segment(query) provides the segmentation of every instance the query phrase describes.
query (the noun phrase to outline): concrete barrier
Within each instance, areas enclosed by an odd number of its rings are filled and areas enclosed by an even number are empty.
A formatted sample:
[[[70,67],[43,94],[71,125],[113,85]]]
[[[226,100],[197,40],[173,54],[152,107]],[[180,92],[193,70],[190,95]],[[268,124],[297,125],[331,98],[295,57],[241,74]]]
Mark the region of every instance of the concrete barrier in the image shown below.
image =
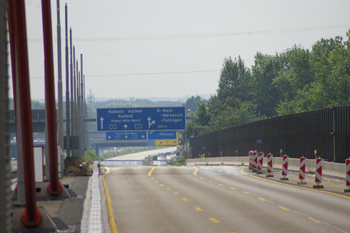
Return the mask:
[[[233,156],[231,157],[218,157],[204,158],[186,159],[186,164],[190,166],[203,165],[242,165],[249,166],[249,156]],[[346,168],[345,163],[323,162],[323,174],[325,175],[343,178],[346,178]],[[300,161],[299,158],[289,158],[289,162],[288,171],[299,171],[299,165]],[[315,173],[315,159],[306,159],[306,173]],[[273,169],[282,169],[282,157],[273,157]],[[263,167],[266,168],[267,166],[267,159],[264,159]]]

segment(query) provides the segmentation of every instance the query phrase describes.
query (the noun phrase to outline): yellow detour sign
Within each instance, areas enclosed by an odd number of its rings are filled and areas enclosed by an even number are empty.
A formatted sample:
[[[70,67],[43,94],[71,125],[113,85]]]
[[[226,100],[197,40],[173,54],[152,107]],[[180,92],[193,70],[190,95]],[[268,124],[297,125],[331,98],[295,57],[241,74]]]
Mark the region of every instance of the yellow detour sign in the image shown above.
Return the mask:
[[[178,145],[178,141],[177,139],[174,139],[170,140],[155,140],[155,145],[159,146],[174,145]]]
[[[176,139],[172,139],[174,140],[167,140],[168,145],[178,145],[178,140]]]
[[[162,145],[160,146],[164,145],[167,145],[167,140],[155,140],[155,145],[159,145],[157,146]]]

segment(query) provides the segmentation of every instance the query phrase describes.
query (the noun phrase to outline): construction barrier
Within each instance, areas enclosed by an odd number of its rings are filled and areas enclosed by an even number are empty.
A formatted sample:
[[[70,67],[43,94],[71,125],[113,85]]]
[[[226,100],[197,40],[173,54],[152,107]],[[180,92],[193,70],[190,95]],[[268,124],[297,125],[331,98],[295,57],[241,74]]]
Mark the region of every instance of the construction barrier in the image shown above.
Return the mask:
[[[252,160],[253,160],[254,151],[249,151],[249,169],[252,170],[253,168],[253,164]]]
[[[273,164],[273,156],[270,152],[268,155],[267,153],[267,173],[266,177],[274,177],[272,173],[274,171],[272,170]]]
[[[258,155],[257,151],[254,151],[253,164],[254,167],[253,168],[254,171],[256,171],[258,167]]]
[[[345,161],[346,169],[346,186],[349,187],[349,189],[345,189],[344,192],[350,192],[350,163],[350,159],[346,159]]]
[[[263,162],[264,154],[263,152],[259,152],[259,155],[257,159],[258,160],[258,164],[256,165],[258,165],[258,169],[257,173],[261,174],[263,173],[262,170]]]
[[[288,157],[290,156],[286,155],[283,155],[282,171],[282,175],[283,177],[279,179],[282,180],[288,180],[288,178],[286,178],[288,169]]]
[[[298,185],[302,184],[306,184],[305,180],[304,182],[305,178],[305,171],[306,163],[306,159],[305,157],[301,157],[300,159],[299,174],[299,178],[300,182],[297,182]]]
[[[322,181],[322,165],[323,159],[320,158],[316,158],[316,164],[315,179],[315,183],[317,184],[312,187],[315,188],[324,188],[322,184],[321,186],[320,184]]]

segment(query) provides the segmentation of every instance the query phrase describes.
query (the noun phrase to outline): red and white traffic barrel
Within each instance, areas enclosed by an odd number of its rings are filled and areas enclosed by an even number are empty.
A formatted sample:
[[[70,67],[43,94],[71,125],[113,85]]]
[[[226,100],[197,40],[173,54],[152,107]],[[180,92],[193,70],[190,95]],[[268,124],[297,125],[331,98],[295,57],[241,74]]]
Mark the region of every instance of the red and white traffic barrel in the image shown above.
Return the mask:
[[[267,173],[266,177],[274,177],[273,173],[272,175],[273,169],[272,171],[273,163],[273,156],[270,152],[268,155],[267,153]]]
[[[283,177],[279,179],[282,180],[287,180],[289,179],[285,176],[287,176],[288,166],[288,155],[283,155],[282,171],[282,175]]]
[[[322,182],[322,167],[323,159],[319,158],[316,158],[316,164],[315,181],[316,185],[313,186],[313,188],[324,188],[324,186],[319,184]]]
[[[300,182],[297,182],[298,185],[303,184],[308,184],[304,181],[305,179],[305,171],[306,163],[306,159],[305,157],[301,157],[300,159],[299,174],[299,178]]]
[[[263,162],[264,154],[263,152],[259,152],[258,160],[258,164],[256,165],[258,165],[258,169],[257,173],[260,174],[264,173],[262,172],[262,168]]]
[[[349,189],[345,189],[344,192],[350,192],[350,163],[350,159],[346,159],[345,161],[346,169],[346,186],[349,187]]]

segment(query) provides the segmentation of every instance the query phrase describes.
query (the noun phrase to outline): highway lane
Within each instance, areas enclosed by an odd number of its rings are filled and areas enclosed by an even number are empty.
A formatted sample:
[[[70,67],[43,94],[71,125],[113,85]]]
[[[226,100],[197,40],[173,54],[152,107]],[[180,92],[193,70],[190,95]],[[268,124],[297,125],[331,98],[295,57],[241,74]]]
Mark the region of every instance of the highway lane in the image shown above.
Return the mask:
[[[331,194],[278,183],[252,177],[239,167],[201,167],[197,168],[189,167],[168,167],[149,167],[119,168],[112,171],[106,176],[106,180],[110,194],[119,233],[130,232],[267,232],[350,232],[350,224],[348,220],[350,213],[350,199],[340,196],[336,196]]]

